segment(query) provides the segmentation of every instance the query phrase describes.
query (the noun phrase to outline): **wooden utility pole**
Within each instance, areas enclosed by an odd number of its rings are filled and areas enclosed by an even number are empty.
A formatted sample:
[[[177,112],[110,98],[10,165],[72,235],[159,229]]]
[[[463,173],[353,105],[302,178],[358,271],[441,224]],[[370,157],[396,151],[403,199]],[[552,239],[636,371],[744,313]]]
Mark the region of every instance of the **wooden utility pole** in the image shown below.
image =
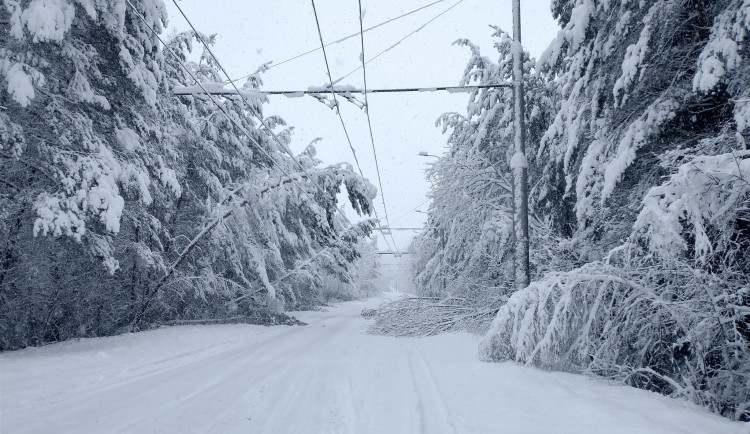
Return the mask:
[[[514,142],[515,152],[511,161],[514,178],[513,188],[514,194],[514,265],[516,289],[522,289],[529,285],[530,281],[528,206],[528,183],[527,160],[525,154],[525,120],[523,73],[523,51],[521,39],[520,0],[512,0],[513,24],[513,42],[512,46],[513,66],[514,114]]]

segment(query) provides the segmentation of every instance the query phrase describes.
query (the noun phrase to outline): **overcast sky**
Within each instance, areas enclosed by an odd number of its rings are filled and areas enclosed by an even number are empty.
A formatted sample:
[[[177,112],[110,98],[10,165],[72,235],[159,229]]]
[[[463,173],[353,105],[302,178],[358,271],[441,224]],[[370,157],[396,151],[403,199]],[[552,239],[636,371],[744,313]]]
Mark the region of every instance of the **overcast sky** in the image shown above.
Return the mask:
[[[445,0],[365,34],[365,59],[372,58],[447,9],[454,7],[395,47],[367,65],[368,88],[431,87],[458,84],[469,56],[468,49],[451,45],[458,38],[467,38],[482,48],[483,53],[494,60],[498,57],[492,46],[490,25],[497,25],[510,33],[512,29],[511,0]],[[392,227],[422,227],[426,216],[416,210],[426,211],[428,185],[423,171],[434,158],[417,156],[421,150],[439,156],[446,148],[446,138],[434,122],[444,112],[465,112],[468,94],[451,94],[444,92],[369,95],[370,113],[387,209]],[[179,4],[196,27],[206,34],[218,34],[214,51],[225,68],[236,78],[251,73],[264,63],[271,61],[277,63],[320,46],[311,0],[180,0]],[[332,110],[310,97],[298,98],[271,96],[264,115],[279,115],[295,128],[292,149],[298,153],[319,136],[323,140],[316,145],[319,157],[327,164],[354,160],[339,119]],[[318,51],[272,68],[263,75],[264,90],[305,90],[309,87],[326,85],[328,79],[322,51]],[[549,10],[549,0],[522,0],[522,32],[524,48],[537,57],[558,32]],[[358,0],[316,0],[324,41],[328,43],[359,31]],[[379,185],[364,111],[341,100],[341,111],[364,174],[375,186]],[[431,3],[436,0],[362,0],[365,29]],[[356,37],[326,48],[334,81],[360,66],[360,38]],[[167,32],[187,30],[187,24],[170,0],[165,0],[170,16]],[[394,231],[393,235],[399,250],[406,250],[415,231]],[[358,71],[339,83],[361,88],[363,81],[362,71]],[[374,202],[381,217],[385,217],[381,195]],[[379,238],[380,250],[388,250],[386,243]],[[353,212],[347,213],[353,221],[358,220]]]

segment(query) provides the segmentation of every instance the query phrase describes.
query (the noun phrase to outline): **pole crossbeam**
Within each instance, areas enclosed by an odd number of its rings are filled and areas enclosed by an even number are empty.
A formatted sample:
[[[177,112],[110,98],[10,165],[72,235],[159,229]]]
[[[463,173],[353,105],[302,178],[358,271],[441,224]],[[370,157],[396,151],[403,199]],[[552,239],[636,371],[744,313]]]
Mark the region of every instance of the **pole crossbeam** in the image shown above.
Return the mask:
[[[260,90],[238,91],[234,89],[224,89],[222,83],[203,83],[204,87],[209,90],[210,94],[221,96],[228,96],[242,94],[259,97],[271,95],[281,95],[293,98],[308,95],[322,96],[328,94],[347,95],[364,94],[387,93],[426,93],[440,91],[445,91],[452,93],[472,92],[481,89],[504,88],[511,88],[515,85],[511,83],[485,84],[461,86],[424,87],[402,88],[370,89],[361,89],[329,88],[290,91],[276,90]],[[178,86],[173,88],[173,95],[184,95],[207,94],[202,89],[197,86]]]
[[[391,231],[404,231],[419,230],[438,229],[438,227],[377,227],[376,230]]]

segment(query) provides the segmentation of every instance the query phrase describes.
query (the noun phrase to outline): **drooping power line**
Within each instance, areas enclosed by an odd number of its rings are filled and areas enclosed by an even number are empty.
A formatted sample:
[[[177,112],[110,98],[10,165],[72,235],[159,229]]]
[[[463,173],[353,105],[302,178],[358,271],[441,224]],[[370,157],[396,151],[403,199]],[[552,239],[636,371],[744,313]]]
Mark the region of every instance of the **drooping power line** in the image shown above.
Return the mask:
[[[240,92],[234,82],[230,81],[230,83],[247,108],[266,129],[272,136],[282,149],[287,153],[294,163],[298,166],[311,182],[325,194],[325,189],[309,174],[304,166],[299,163],[289,148],[278,136],[265,121],[260,114],[254,110],[252,106],[247,100],[244,94]],[[206,42],[179,5],[177,0],[173,0],[173,2],[181,14],[185,19],[193,31],[196,37],[209,53],[226,77],[230,79],[230,76],[210,47]]]
[[[396,212],[391,214],[398,214],[400,215],[393,220],[392,219],[392,224],[402,220],[414,212],[418,210],[417,209],[431,200],[433,199],[429,198],[417,205],[409,208],[405,208]]]

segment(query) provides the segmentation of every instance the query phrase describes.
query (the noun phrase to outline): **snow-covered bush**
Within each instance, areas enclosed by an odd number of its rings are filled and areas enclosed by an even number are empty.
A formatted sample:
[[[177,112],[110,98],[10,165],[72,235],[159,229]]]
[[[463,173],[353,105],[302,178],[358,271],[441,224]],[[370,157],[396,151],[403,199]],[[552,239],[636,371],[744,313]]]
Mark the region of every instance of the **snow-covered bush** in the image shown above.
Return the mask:
[[[635,236],[647,245],[649,253],[665,260],[681,259],[692,262],[694,266],[720,271],[725,269],[750,270],[750,256],[746,249],[750,242],[740,229],[748,224],[748,205],[750,201],[750,150],[740,150],[731,153],[712,156],[685,156],[686,162],[664,183],[650,189],[643,200],[643,207],[634,225]]]
[[[747,326],[750,296],[747,276],[729,276],[700,273],[688,266],[667,266],[662,263],[632,267],[613,266],[606,263],[591,263],[573,271],[550,274],[514,294],[500,310],[480,348],[483,360],[510,360],[551,369],[592,373],[638,387],[693,401],[717,412],[738,419],[747,418],[750,411],[750,330]]]

